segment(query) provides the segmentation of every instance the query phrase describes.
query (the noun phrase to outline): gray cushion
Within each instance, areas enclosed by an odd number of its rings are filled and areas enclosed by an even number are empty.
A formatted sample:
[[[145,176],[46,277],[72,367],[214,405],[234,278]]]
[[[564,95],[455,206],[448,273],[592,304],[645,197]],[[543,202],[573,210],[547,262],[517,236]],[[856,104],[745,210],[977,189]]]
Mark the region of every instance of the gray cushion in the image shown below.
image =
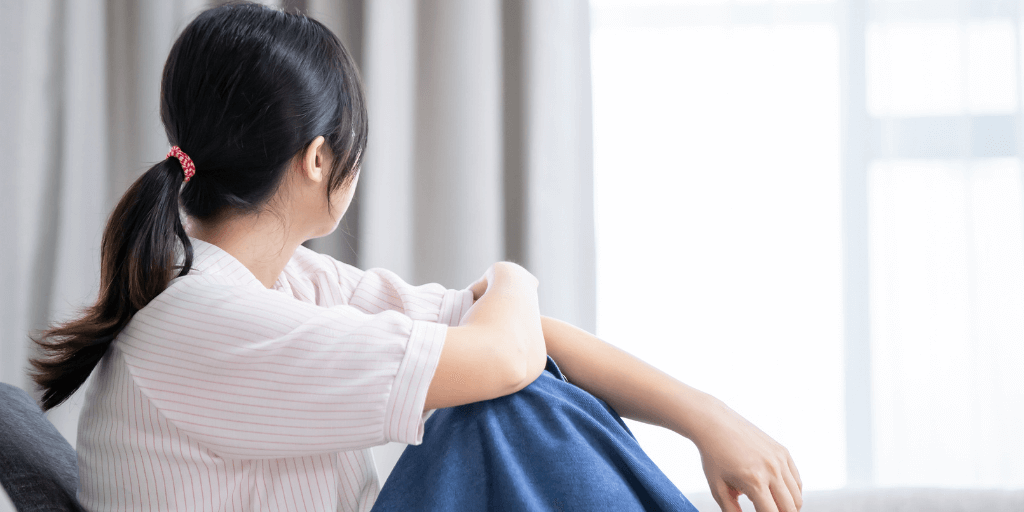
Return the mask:
[[[0,383],[0,482],[19,512],[83,510],[76,498],[78,486],[78,474],[76,452],[48,420],[33,398],[21,389],[7,384]]]
[[[825,491],[809,491],[804,494],[804,505],[800,512],[1024,512],[1024,490],[995,490],[916,488],[854,488]],[[719,512],[719,508],[709,493],[685,494],[701,512]],[[744,511],[754,511],[754,506],[742,496],[740,502]]]

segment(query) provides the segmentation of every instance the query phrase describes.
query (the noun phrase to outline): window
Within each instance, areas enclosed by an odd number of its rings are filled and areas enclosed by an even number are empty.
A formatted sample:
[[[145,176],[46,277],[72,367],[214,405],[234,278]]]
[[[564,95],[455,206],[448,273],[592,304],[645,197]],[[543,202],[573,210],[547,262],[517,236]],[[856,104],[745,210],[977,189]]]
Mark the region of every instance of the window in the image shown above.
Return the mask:
[[[598,257],[598,335],[691,385],[717,396],[789,448],[800,467],[806,489],[828,489],[852,484],[1024,487],[1024,427],[1024,297],[1024,212],[1019,160],[1019,24],[1002,2],[648,1],[592,0],[596,218]],[[665,429],[627,422],[649,454],[684,492],[707,491],[696,448]]]

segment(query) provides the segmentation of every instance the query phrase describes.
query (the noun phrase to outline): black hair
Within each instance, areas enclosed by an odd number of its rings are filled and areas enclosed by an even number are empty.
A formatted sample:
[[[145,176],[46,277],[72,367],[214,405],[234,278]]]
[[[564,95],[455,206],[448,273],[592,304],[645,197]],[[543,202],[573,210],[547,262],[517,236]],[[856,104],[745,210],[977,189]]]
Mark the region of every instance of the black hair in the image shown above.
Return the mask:
[[[246,1],[219,6],[204,11],[188,24],[171,48],[162,74],[160,114],[170,144],[179,146],[194,162],[197,172],[186,184],[180,162],[172,157],[155,164],[131,185],[111,214],[102,237],[100,296],[79,318],[49,328],[33,340],[41,347],[42,355],[30,361],[34,368],[33,378],[42,391],[41,407],[48,410],[64,401],[78,389],[134,314],[162,292],[172,278],[189,273],[194,252],[181,220],[179,208],[192,218],[207,220],[226,212],[255,213],[264,208],[279,186],[291,163],[319,135],[333,156],[327,187],[329,208],[331,192],[349,183],[358,171],[358,159],[366,145],[368,124],[361,82],[354,61],[335,34],[316,19]]]

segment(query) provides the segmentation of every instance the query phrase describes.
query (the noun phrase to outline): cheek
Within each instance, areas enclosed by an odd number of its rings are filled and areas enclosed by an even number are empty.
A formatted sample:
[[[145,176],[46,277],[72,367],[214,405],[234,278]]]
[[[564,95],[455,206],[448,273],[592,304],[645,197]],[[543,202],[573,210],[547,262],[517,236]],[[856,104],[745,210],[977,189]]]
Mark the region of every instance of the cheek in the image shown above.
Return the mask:
[[[332,195],[332,204],[335,210],[332,213],[340,218],[349,207],[355,192],[358,181],[359,175],[358,172],[356,175],[348,185],[340,187]]]
[[[351,200],[351,194],[347,193],[345,189],[340,189],[332,193],[329,213],[333,221],[338,222],[346,212]]]

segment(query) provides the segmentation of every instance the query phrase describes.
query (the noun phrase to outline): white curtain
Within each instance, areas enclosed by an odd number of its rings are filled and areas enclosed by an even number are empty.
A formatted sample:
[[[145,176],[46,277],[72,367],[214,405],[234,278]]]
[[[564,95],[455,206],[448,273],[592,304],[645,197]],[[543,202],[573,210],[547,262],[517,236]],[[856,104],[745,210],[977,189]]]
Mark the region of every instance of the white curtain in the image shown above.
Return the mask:
[[[1024,127],[1021,23],[1024,3],[1014,0],[654,1],[592,0],[598,250],[598,333],[683,380],[720,397],[791,449],[808,489],[868,486],[1024,488],[1024,251]],[[695,449],[673,433],[632,423],[643,446],[684,492],[706,490]],[[637,279],[637,267],[658,270],[651,279]]]
[[[871,269],[871,345],[874,481],[880,485],[1000,487],[1024,487],[1024,348],[1024,185],[1021,162],[1024,146],[1022,135],[1021,3],[1014,1],[884,2],[869,5],[866,32],[867,77],[869,238]]]
[[[356,197],[338,232],[309,245],[360,267],[388,267],[412,283],[437,282],[458,289],[477,279],[491,263],[507,258],[522,264],[540,278],[541,312],[594,331],[594,240],[592,202],[588,4],[584,1],[496,0],[311,0],[283,2],[323,21],[339,35],[359,61],[367,89],[370,120],[370,144]],[[128,185],[146,168],[163,158],[168,146],[158,113],[160,73],[172,42],[188,22],[209,3],[203,0],[3,0],[0,4],[0,170],[0,285],[0,381],[32,389],[25,372],[31,349],[28,332],[71,315],[96,297],[100,238],[108,213]],[[74,445],[80,393],[48,416]],[[378,450],[378,467],[385,478],[402,446]]]

